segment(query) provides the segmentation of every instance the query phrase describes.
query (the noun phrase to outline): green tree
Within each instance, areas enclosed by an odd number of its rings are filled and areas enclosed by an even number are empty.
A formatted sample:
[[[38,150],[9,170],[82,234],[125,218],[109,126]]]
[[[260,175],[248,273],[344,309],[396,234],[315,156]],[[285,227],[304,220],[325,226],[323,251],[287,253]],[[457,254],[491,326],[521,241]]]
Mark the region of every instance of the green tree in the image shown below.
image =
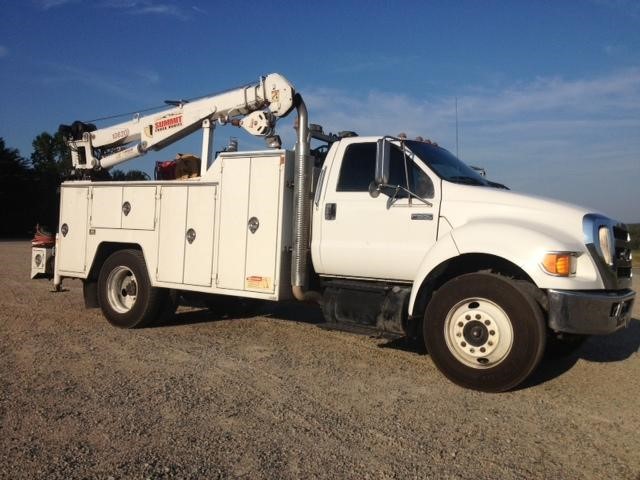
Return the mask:
[[[35,171],[39,172],[43,172],[55,173],[60,180],[64,180],[70,176],[72,168],[71,155],[68,147],[60,132],[53,135],[47,132],[43,132],[34,139],[32,143],[33,149],[31,156],[31,163]]]
[[[25,236],[33,227],[33,172],[29,167],[28,163],[20,154],[18,150],[6,146],[4,139],[0,137],[0,205],[2,205],[2,215],[0,221],[0,236]]]
[[[57,227],[59,212],[59,184],[70,176],[72,167],[70,152],[63,137],[58,133],[53,135],[47,132],[42,132],[32,141],[33,151],[30,158],[34,173],[37,190],[35,201],[35,214],[37,222],[46,226],[54,231]]]
[[[138,170],[130,170],[126,172],[118,169],[114,169],[110,171],[111,180],[116,181],[138,181],[149,180],[150,178],[148,174],[142,171]]]

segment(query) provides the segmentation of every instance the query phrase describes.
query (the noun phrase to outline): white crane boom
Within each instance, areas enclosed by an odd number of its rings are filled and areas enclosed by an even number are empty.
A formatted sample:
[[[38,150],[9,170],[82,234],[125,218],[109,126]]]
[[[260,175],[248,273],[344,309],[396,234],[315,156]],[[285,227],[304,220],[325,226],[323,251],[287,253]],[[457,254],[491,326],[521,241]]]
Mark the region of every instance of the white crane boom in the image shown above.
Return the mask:
[[[275,117],[285,117],[294,107],[295,89],[286,78],[278,74],[270,74],[261,78],[257,83],[193,101],[178,101],[169,109],[145,116],[136,115],[132,120],[104,128],[98,129],[93,125],[75,121],[71,126],[61,125],[60,130],[67,139],[72,155],[72,161],[74,169],[89,169],[108,168],[144,154],[148,151],[157,151],[185,137],[201,128],[204,129],[202,166],[206,169],[211,143],[212,122],[218,121],[224,124],[232,120],[234,124],[241,126],[253,135],[268,135],[272,133]],[[237,121],[237,117],[247,115],[241,121]]]

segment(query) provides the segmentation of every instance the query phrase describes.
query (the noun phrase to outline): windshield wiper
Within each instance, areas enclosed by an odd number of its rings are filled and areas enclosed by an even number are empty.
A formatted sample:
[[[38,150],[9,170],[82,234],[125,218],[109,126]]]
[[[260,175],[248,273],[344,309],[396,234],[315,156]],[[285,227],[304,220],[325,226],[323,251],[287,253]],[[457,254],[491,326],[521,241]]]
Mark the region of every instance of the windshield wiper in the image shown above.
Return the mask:
[[[455,183],[459,183],[469,185],[482,186],[486,186],[486,184],[474,178],[465,176],[451,176],[453,177],[449,177],[445,180],[451,181]]]

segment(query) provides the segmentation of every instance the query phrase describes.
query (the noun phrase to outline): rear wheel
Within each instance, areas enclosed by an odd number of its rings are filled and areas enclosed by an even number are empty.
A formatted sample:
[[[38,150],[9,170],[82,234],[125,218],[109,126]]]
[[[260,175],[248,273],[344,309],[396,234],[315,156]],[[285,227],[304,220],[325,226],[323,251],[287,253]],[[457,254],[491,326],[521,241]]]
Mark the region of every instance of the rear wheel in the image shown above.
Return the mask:
[[[165,318],[175,311],[176,305],[168,290],[152,287],[148,275],[143,255],[139,250],[128,249],[118,251],[109,256],[101,268],[98,280],[98,300],[102,311],[107,320],[113,325],[122,328],[137,328],[147,326],[153,321],[161,317]]]
[[[462,386],[482,391],[497,392],[513,388],[525,380],[538,364],[544,351],[546,335],[544,320],[539,307],[531,297],[523,291],[511,280],[494,274],[474,273],[461,276],[450,281],[437,290],[427,308],[423,325],[423,333],[427,349],[437,367],[452,381]]]

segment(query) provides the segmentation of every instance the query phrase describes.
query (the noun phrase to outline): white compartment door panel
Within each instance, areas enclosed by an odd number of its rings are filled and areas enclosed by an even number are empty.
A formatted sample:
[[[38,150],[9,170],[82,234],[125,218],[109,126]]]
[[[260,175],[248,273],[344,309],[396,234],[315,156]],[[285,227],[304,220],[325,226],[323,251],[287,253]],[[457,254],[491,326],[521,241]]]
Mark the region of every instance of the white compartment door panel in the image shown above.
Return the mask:
[[[128,204],[128,215],[123,209],[122,218],[122,228],[144,230],[153,230],[154,226],[156,202],[155,203],[156,190],[155,186],[128,186],[123,188],[122,201],[122,205]]]
[[[70,272],[84,272],[86,265],[86,244],[88,229],[88,204],[89,188],[67,188],[63,187],[61,195],[60,238],[56,255],[57,269]]]
[[[91,219],[90,226],[94,228],[112,228],[117,229],[121,228],[122,206],[122,186],[103,186],[99,187],[93,186],[92,190]]]
[[[253,228],[248,230],[245,275],[245,288],[248,290],[264,292],[273,292],[275,283],[279,213],[280,184],[281,162],[279,157],[270,157],[268,158],[253,158],[251,164],[250,189],[248,216],[248,225],[253,224]]]
[[[246,157],[224,160],[221,182],[219,242],[217,287],[222,288],[244,290],[247,231],[250,173],[251,158]]]
[[[214,244],[215,202],[216,186],[190,186],[188,193],[185,247],[184,276],[184,283],[189,285],[210,286],[212,282],[212,267]]]
[[[159,226],[158,259],[157,268],[157,281],[183,283],[183,273],[185,249],[185,242],[188,190],[188,186],[162,186],[161,191]]]

